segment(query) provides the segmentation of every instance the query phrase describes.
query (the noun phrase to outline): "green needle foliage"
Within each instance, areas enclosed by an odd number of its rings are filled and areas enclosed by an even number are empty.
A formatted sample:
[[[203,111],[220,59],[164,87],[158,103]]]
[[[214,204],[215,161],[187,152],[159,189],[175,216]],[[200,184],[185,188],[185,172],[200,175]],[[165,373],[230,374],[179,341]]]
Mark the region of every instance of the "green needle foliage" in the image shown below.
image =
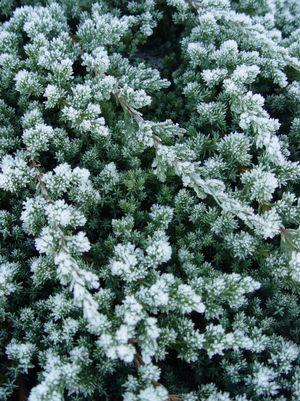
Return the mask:
[[[300,163],[300,8],[298,0],[97,0],[22,0],[0,0],[0,401],[300,401],[300,205],[299,201]]]

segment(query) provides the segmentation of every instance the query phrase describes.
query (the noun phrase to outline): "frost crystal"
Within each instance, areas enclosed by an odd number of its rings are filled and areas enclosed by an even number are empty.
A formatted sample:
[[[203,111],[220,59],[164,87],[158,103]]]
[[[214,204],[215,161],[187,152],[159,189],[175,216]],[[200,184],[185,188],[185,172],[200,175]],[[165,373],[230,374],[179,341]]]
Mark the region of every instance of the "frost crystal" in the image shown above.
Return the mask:
[[[300,88],[300,11],[297,0],[98,0],[23,1],[0,0],[0,323],[1,327],[0,400],[57,401],[266,401],[300,401],[299,298],[300,268],[300,205],[299,194]]]

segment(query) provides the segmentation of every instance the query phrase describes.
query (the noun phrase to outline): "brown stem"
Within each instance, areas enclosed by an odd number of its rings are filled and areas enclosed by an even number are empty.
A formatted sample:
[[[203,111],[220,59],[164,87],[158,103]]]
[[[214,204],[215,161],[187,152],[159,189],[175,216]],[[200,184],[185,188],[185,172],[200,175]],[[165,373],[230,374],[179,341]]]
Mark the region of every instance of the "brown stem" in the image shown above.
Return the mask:
[[[37,161],[33,160],[29,160],[29,165],[35,172],[35,179],[38,184],[38,185],[43,196],[49,201],[51,201],[51,200],[47,191],[46,186],[42,179],[43,175],[43,174],[38,168],[42,165]]]
[[[128,112],[136,122],[139,125],[145,122],[145,121],[142,116],[142,114],[133,108],[127,103],[125,98],[120,94],[120,88],[116,85],[114,92],[114,94],[119,102],[124,111]],[[143,360],[141,355],[136,351],[135,357],[134,358],[134,362],[137,367],[145,366],[145,362]],[[168,401],[180,401],[182,400],[180,396],[174,395],[169,395],[168,397]],[[155,147],[157,147],[161,142],[160,138],[153,134],[153,136],[155,143]],[[162,384],[156,381],[152,381],[153,386],[162,386]],[[133,338],[127,342],[132,344],[137,343],[137,340]]]
[[[128,341],[129,344],[137,344],[138,342],[136,338],[130,338]]]
[[[114,91],[114,94],[122,107],[124,111],[126,111],[130,114],[131,114],[138,124],[139,124],[145,121],[144,120],[141,113],[136,110],[129,105],[126,101],[124,97],[120,94],[120,88],[118,87],[116,87]]]
[[[168,397],[168,401],[181,401],[182,399],[182,398],[176,395],[169,395]]]
[[[125,98],[121,95],[120,94],[120,88],[116,85],[114,92],[113,92],[123,109],[125,111],[129,113],[139,126],[140,124],[145,123],[145,121],[141,113],[136,110],[127,103]],[[161,144],[161,139],[154,133],[153,132],[152,136],[154,140],[154,146],[157,150],[158,145]]]
[[[137,366],[138,367],[144,366],[145,364],[141,356],[137,351],[134,358],[134,362]]]
[[[28,393],[24,378],[23,376],[19,376],[17,381],[18,389],[18,401],[26,401],[27,399],[27,393]]]

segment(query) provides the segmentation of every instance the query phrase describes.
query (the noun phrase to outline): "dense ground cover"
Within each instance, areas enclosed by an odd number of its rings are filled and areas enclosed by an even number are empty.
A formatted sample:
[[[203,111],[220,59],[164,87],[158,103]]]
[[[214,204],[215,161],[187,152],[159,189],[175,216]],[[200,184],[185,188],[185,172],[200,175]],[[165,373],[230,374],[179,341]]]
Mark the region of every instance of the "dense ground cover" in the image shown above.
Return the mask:
[[[0,325],[0,400],[59,401],[248,401],[298,401],[300,397],[300,245],[299,162],[300,120],[300,6],[298,0],[150,0],[138,1],[110,0],[62,0],[57,2],[0,0]]]

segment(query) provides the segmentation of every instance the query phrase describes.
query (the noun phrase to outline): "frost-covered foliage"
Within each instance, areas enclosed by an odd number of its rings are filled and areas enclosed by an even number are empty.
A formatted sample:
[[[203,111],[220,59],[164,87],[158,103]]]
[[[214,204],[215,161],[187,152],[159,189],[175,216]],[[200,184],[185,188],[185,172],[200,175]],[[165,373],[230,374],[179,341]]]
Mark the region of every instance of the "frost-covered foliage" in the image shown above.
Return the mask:
[[[300,120],[300,9],[298,0],[98,0],[17,1],[0,0],[0,325],[0,400],[57,401],[262,401],[300,400],[300,237],[299,166]]]

